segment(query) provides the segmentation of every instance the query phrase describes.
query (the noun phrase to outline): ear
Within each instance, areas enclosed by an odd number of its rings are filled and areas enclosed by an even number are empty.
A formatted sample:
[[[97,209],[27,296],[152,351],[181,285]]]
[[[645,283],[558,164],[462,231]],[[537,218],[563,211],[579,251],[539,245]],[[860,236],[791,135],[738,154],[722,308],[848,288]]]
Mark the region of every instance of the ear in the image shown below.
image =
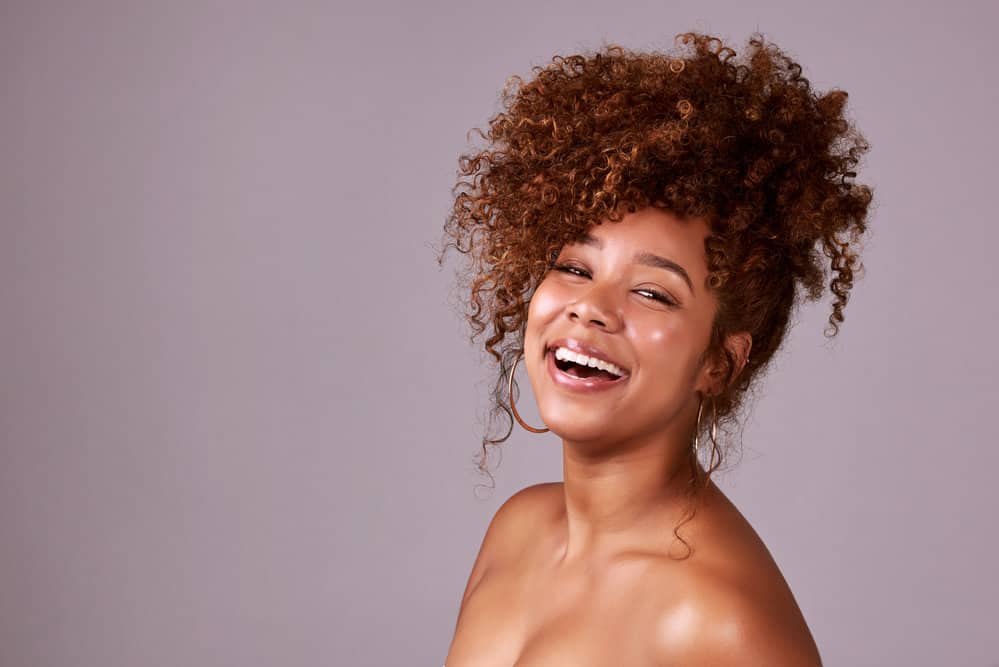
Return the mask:
[[[719,353],[714,355],[704,367],[696,389],[708,395],[714,395],[720,393],[726,388],[725,383],[729,368],[729,362],[725,355]],[[752,336],[747,332],[738,332],[727,335],[723,345],[735,362],[735,367],[731,373],[729,384],[735,381],[745,366],[752,347]]]

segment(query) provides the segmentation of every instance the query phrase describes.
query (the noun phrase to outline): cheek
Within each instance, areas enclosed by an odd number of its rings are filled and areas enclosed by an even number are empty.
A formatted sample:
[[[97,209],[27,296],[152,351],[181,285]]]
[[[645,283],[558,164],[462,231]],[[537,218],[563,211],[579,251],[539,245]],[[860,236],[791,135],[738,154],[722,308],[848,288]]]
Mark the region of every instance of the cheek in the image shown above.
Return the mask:
[[[542,282],[533,295],[529,304],[525,343],[525,355],[534,356],[536,348],[541,346],[541,339],[547,327],[561,313],[564,297],[559,294],[559,290],[555,288],[549,283]]]
[[[675,368],[677,364],[682,364],[694,350],[693,335],[690,324],[676,315],[639,316],[632,331],[632,338],[637,351],[646,362],[645,364],[660,368]]]
[[[561,310],[564,299],[557,288],[550,283],[543,282],[536,290],[529,304],[528,319],[528,329],[538,329],[552,320]]]

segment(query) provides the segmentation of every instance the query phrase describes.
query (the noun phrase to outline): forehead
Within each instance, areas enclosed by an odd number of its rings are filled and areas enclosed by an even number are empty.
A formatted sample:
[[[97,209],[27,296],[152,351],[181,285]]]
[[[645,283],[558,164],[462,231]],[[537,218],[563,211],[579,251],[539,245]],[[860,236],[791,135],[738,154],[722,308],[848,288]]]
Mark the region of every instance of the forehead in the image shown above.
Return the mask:
[[[707,222],[699,218],[680,218],[661,208],[650,207],[631,213],[625,214],[619,222],[605,221],[590,227],[585,236],[577,242],[603,249],[632,248],[665,253],[675,260],[699,266],[707,267],[704,251],[704,240],[711,231]]]

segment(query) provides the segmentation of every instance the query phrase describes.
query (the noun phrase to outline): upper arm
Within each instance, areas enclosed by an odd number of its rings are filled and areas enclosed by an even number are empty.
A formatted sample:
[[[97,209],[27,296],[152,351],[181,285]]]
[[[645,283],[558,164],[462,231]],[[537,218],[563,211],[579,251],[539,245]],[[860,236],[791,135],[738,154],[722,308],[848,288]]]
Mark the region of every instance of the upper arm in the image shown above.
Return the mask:
[[[502,504],[493,516],[486,531],[463,593],[460,612],[469,597],[488,569],[518,547],[520,537],[525,534],[530,522],[536,518],[538,509],[545,496],[551,492],[553,483],[543,483],[526,487],[515,493]]]
[[[714,582],[703,587],[700,595],[681,604],[674,605],[660,617],[656,629],[657,652],[665,664],[742,666],[775,665],[791,667],[821,667],[821,660],[813,638],[797,608],[791,609],[778,605],[756,593],[728,584]]]

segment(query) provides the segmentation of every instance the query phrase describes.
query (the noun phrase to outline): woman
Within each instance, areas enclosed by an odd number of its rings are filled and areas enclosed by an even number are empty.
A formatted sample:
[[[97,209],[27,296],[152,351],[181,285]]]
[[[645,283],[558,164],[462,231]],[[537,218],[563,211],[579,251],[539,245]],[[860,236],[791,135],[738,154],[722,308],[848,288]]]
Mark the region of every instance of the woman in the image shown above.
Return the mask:
[[[710,479],[724,459],[718,433],[735,424],[748,392],[780,346],[800,298],[819,299],[831,268],[831,334],[836,335],[856,272],[872,189],[852,182],[853,169],[869,145],[843,116],[846,92],[813,93],[798,64],[756,34],[742,59],[714,37],[686,32],[677,36],[678,54],[638,53],[611,45],[596,53],[555,58],[529,81],[514,77],[503,95],[504,109],[490,121],[486,148],[462,157],[455,200],[445,230],[448,245],[467,255],[472,337],[489,331],[484,346],[500,364],[493,416],[509,415],[532,432],[551,431],[562,440],[564,481],[526,487],[507,500],[492,519],[465,589],[446,667],[554,665],[821,665],[818,649],[789,587],[755,530]],[[523,362],[544,426],[527,424],[517,412],[514,371]],[[500,437],[483,439],[482,469],[487,447],[507,440],[509,429]]]

